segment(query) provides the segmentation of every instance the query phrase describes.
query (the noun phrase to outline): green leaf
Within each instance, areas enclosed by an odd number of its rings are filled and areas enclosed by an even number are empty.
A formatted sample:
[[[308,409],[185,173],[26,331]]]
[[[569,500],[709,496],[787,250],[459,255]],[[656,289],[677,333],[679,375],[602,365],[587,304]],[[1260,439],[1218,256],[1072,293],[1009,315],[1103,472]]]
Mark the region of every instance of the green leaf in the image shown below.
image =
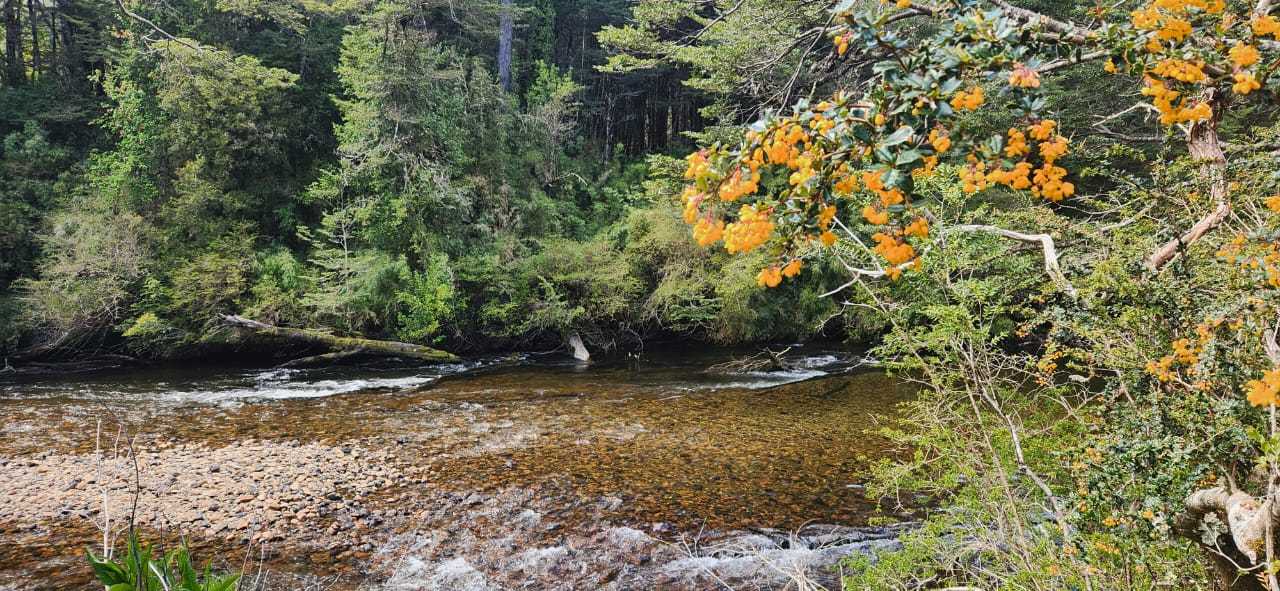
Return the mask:
[[[123,568],[116,564],[95,556],[91,552],[86,550],[88,560],[96,577],[102,584],[109,587],[116,584],[127,583],[131,580]]]
[[[895,131],[894,133],[887,137],[879,143],[879,146],[884,147],[890,147],[901,144],[905,142],[913,136],[914,130],[908,126],[902,126]]]
[[[940,90],[940,94],[944,97],[950,97],[962,86],[963,82],[960,78],[951,78],[942,83]]]
[[[873,74],[882,75],[886,72],[893,71],[899,69],[898,65],[895,61],[886,60],[877,63],[873,65]]]

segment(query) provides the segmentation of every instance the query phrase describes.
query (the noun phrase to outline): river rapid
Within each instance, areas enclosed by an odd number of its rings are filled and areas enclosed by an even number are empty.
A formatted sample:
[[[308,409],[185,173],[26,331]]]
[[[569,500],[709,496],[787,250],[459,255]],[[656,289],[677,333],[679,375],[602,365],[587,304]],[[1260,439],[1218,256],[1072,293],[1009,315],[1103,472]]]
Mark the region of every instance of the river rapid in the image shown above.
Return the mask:
[[[247,570],[247,581],[260,589],[409,590],[568,589],[782,589],[795,576],[838,587],[834,566],[845,555],[893,547],[898,527],[869,527],[870,523],[912,520],[911,508],[867,499],[862,487],[868,464],[886,453],[875,422],[910,394],[907,386],[866,366],[856,353],[810,345],[790,350],[791,371],[727,375],[706,368],[749,352],[671,347],[582,365],[557,354],[505,356],[429,367],[395,362],[315,369],[285,369],[190,365],[0,381],[0,590],[96,588],[82,556],[86,547],[101,553],[104,535],[118,537],[131,518],[150,540],[171,544],[186,539],[199,560]]]

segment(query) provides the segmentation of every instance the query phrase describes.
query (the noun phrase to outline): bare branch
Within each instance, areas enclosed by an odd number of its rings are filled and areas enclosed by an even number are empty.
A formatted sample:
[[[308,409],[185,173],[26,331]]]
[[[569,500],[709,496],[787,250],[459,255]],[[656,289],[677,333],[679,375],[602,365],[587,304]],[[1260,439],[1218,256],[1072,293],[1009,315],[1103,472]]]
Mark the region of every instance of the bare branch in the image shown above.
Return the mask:
[[[726,11],[718,13],[716,17],[701,27],[689,40],[696,40],[713,27],[736,12],[744,5],[746,0],[740,0],[732,7]]]
[[[201,47],[192,44],[169,33],[157,25],[152,21],[128,9],[122,0],[116,0],[117,7],[129,18],[139,22],[152,29],[169,40],[196,51],[204,51]]]
[[[1002,9],[1005,13],[1030,25],[1040,25],[1050,30],[1066,36],[1068,41],[1081,42],[1087,40],[1094,32],[1085,30],[1071,23],[1059,20],[1031,10],[1014,6],[1004,0],[990,0],[992,4]]]
[[[1204,162],[1205,174],[1210,184],[1210,196],[1217,204],[1214,210],[1203,217],[1184,233],[1165,243],[1149,256],[1146,263],[1149,269],[1158,272],[1181,251],[1198,240],[1225,220],[1232,210],[1228,197],[1228,187],[1226,175],[1227,161],[1217,130],[1220,105],[1215,91],[1210,89],[1204,100],[1214,108],[1215,115],[1206,120],[1195,122],[1188,131],[1187,147],[1192,157]]]
[[[1045,271],[1067,294],[1074,299],[1079,294],[1061,270],[1059,259],[1054,240],[1049,234],[1028,234],[988,225],[960,225],[946,228],[943,233],[981,232],[995,234],[999,236],[1023,242],[1038,243],[1042,246]]]
[[[1046,73],[1087,62],[1101,59],[1111,54],[1106,50],[1098,50],[1075,57],[1057,60],[1045,64],[1036,70],[1040,73]]]

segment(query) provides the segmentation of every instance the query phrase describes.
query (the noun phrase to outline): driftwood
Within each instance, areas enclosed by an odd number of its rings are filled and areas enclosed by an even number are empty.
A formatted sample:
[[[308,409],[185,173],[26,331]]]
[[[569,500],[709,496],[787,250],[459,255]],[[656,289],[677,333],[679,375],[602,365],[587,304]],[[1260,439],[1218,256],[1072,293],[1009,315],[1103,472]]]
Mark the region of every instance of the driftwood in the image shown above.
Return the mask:
[[[574,333],[568,338],[568,343],[572,351],[574,358],[580,361],[585,362],[590,360],[590,354],[578,333]]]
[[[322,354],[295,359],[289,361],[278,365],[277,368],[301,368],[331,365],[352,358],[365,356],[369,356],[370,352],[362,348]]]
[[[376,356],[399,357],[429,361],[454,361],[459,359],[451,353],[433,348],[408,343],[360,338],[335,336],[314,330],[280,327],[233,315],[224,315],[220,317],[224,324],[237,330],[250,332],[256,335],[283,340],[328,349],[335,355],[329,359],[338,359],[358,354]],[[320,356],[297,361],[310,363],[320,360]]]
[[[758,372],[763,371],[785,371],[793,368],[792,364],[784,360],[782,356],[790,351],[792,347],[777,352],[766,349],[754,355],[714,365],[707,368],[707,373],[725,374]]]

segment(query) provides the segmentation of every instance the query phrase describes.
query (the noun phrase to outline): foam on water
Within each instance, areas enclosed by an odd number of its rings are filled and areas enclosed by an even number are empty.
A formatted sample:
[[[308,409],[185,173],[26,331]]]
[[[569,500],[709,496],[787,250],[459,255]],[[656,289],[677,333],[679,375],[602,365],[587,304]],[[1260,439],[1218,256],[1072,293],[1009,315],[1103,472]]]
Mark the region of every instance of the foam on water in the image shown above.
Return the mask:
[[[275,380],[260,380],[252,387],[187,391],[177,390],[163,392],[161,399],[176,402],[193,402],[211,404],[233,401],[264,400],[278,400],[304,398],[317,398],[364,391],[407,389],[427,385],[439,379],[439,374],[396,378],[339,380],[293,381],[287,378]]]
[[[771,372],[749,372],[733,376],[739,379],[730,379],[716,383],[709,388],[713,389],[732,389],[736,388],[751,389],[761,389],[773,387],[829,375],[828,372],[814,369],[797,369]]]
[[[180,404],[234,404],[243,402],[317,398],[369,391],[399,391],[421,387],[434,383],[444,376],[458,374],[480,366],[483,362],[433,365],[422,367],[299,369],[276,368],[244,370],[238,369],[196,379],[161,380],[157,379],[118,383],[92,381],[82,382],[55,380],[12,383],[0,383],[0,399],[66,399],[88,401],[141,401]]]
[[[82,376],[5,382],[0,379],[0,399],[30,399],[120,402],[157,402],[167,404],[237,405],[243,403],[320,398],[365,392],[394,392],[429,386],[442,378],[475,371],[532,365],[549,372],[588,376],[610,371],[608,363],[597,365],[571,364],[558,358],[533,360],[528,354],[473,359],[465,362],[429,365],[406,364],[394,361],[366,365],[320,368],[207,369],[178,367],[131,370],[124,380],[117,376]],[[638,383],[687,392],[732,389],[764,389],[840,373],[857,366],[859,361],[839,352],[815,351],[807,354],[788,356],[789,369],[784,371],[713,374],[703,373],[702,361],[673,366],[639,378]],[[538,385],[530,384],[527,391],[541,395],[546,393]],[[590,387],[578,378],[566,378],[580,387]],[[505,386],[494,393],[499,395],[511,390]],[[482,387],[473,394],[489,393]]]
[[[835,355],[819,355],[800,358],[795,364],[800,367],[808,368],[829,367],[841,363],[843,360]]]
[[[855,365],[848,359],[832,354],[821,354],[801,357],[787,360],[792,369],[776,371],[759,371],[717,376],[719,379],[711,383],[702,383],[686,386],[689,390],[704,389],[764,389],[807,380],[834,374],[847,370]]]

